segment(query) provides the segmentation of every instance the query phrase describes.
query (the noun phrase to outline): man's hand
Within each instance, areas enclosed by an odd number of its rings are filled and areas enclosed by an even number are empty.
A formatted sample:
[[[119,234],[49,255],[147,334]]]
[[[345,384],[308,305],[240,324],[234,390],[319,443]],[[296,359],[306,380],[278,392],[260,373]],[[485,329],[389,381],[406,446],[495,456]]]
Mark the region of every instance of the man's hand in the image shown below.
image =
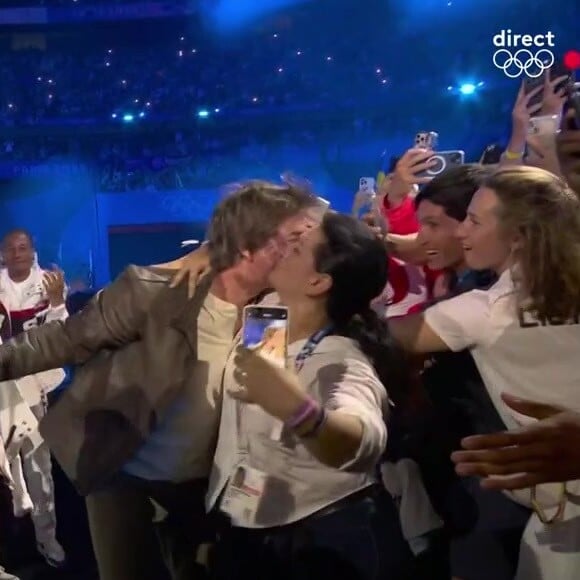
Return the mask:
[[[362,222],[364,222],[372,231],[379,240],[386,242],[386,238],[383,229],[377,223],[377,217],[372,213],[367,213],[360,217]]]
[[[50,271],[45,271],[43,278],[43,285],[47,295],[51,307],[57,307],[63,305],[65,302],[65,286],[64,273],[57,266],[53,265]]]
[[[538,421],[510,432],[468,437],[461,442],[466,451],[455,452],[452,456],[458,474],[464,476],[477,475],[483,477],[482,486],[487,489],[506,490],[522,489],[542,483],[563,482],[580,478],[580,414],[555,407],[515,398],[505,394],[501,396],[505,403],[520,414],[538,419]]]
[[[399,159],[389,185],[388,196],[404,196],[410,193],[414,185],[427,183],[432,179],[429,177],[418,177],[417,174],[433,166],[436,163],[428,160],[434,155],[433,151],[420,148],[411,148]]]

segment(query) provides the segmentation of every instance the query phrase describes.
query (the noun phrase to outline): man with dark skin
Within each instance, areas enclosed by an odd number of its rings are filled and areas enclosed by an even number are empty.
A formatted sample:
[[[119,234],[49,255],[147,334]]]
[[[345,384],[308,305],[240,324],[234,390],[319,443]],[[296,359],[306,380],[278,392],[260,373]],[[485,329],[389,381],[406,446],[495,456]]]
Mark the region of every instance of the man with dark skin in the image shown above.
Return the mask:
[[[468,437],[461,442],[465,450],[454,453],[452,458],[460,475],[477,475],[483,477],[482,486],[488,489],[510,490],[521,489],[543,483],[562,482],[580,479],[580,413],[534,402],[517,399],[503,394],[503,401],[518,413],[539,420],[514,431]],[[570,187],[580,196],[580,127],[574,109],[569,109],[562,130],[557,137],[557,147],[559,162]]]
[[[2,241],[1,250],[5,268],[0,271],[0,300],[4,313],[1,318],[0,329],[2,341],[6,341],[28,329],[42,325],[46,322],[66,319],[67,315],[65,304],[65,285],[63,272],[56,267],[49,271],[42,270],[36,262],[36,254],[32,236],[26,230],[18,229],[7,233]],[[20,516],[32,509],[32,519],[39,551],[50,565],[57,567],[64,563],[65,554],[56,537],[56,526],[50,452],[44,443],[31,454],[17,457],[14,461],[20,463],[16,472],[24,474],[27,486],[22,478],[18,477],[19,484],[12,493],[15,515]],[[44,395],[61,383],[64,374],[60,369],[46,373],[35,374],[16,382],[16,386],[37,420],[41,420],[46,412]]]

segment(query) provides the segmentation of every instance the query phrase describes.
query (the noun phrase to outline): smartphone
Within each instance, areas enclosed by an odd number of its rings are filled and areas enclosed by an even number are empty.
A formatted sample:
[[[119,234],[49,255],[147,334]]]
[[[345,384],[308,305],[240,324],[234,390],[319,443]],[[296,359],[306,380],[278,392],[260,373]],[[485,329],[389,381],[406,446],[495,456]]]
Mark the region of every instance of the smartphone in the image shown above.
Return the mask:
[[[249,305],[244,308],[243,314],[242,343],[246,348],[256,351],[262,356],[280,368],[284,368],[286,364],[288,347],[288,309],[280,306],[272,307]]]
[[[572,86],[575,74],[562,63],[555,63],[550,69],[549,73],[551,81],[561,77],[566,77],[562,82],[555,87],[555,91],[557,92],[564,88],[567,88]],[[529,78],[524,79],[524,88],[525,94],[528,94],[537,88],[544,85],[544,76],[543,74],[535,78]],[[543,96],[543,91],[539,91],[529,102],[529,106],[533,106],[542,102]]]
[[[450,167],[464,164],[465,156],[464,150],[453,150],[451,151],[445,151],[439,152],[430,157],[428,161],[434,160],[435,164],[427,169],[416,174],[417,177],[428,177],[433,178],[440,174]]]
[[[364,216],[372,212],[373,201],[376,196],[375,189],[375,179],[371,177],[361,177],[359,180],[359,185],[357,193],[355,196],[352,208],[352,216],[360,219]]]
[[[439,135],[435,132],[431,131],[432,132],[420,132],[416,134],[414,144],[415,148],[421,148],[433,150],[437,149]]]
[[[564,113],[566,114],[569,109],[572,109],[576,112],[574,118],[569,121],[573,124],[568,128],[575,130],[580,130],[580,83],[574,83],[571,93],[566,104]]]
[[[558,133],[560,129],[560,115],[545,115],[530,118],[528,133],[531,136],[554,135]]]
[[[501,157],[504,151],[503,147],[497,144],[491,144],[486,147],[482,154],[480,158],[479,163],[483,165],[496,165],[501,162]]]
[[[371,177],[361,177],[359,180],[359,192],[369,193],[375,193],[375,179]]]

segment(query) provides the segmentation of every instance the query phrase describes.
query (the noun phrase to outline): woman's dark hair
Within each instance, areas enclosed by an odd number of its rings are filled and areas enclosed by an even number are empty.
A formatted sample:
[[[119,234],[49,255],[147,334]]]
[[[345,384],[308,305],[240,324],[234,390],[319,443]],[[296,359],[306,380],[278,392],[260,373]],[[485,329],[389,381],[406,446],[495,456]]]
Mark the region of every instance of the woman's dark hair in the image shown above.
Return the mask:
[[[328,212],[322,221],[322,230],[325,240],[316,250],[315,261],[317,271],[328,274],[333,280],[327,301],[327,314],[334,326],[334,333],[357,341],[364,354],[369,357],[380,379],[386,387],[390,397],[396,404],[404,400],[410,389],[410,374],[406,355],[391,336],[386,322],[380,319],[371,307],[371,302],[384,291],[388,278],[388,255],[385,246],[366,225],[350,216]]]

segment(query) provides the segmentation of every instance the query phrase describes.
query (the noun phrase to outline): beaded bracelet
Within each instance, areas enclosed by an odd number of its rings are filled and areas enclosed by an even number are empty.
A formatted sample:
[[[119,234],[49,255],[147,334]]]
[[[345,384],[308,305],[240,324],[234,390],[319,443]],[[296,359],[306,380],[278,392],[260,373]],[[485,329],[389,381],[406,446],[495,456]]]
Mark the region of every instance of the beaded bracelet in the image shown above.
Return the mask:
[[[319,412],[319,405],[311,398],[307,398],[304,402],[290,418],[285,424],[289,429],[294,430],[305,422],[309,420],[312,416]]]
[[[298,434],[300,438],[305,439],[311,439],[317,437],[324,425],[326,421],[327,415],[326,410],[322,407],[320,407],[318,416],[315,422],[311,428],[307,431],[303,433]]]

